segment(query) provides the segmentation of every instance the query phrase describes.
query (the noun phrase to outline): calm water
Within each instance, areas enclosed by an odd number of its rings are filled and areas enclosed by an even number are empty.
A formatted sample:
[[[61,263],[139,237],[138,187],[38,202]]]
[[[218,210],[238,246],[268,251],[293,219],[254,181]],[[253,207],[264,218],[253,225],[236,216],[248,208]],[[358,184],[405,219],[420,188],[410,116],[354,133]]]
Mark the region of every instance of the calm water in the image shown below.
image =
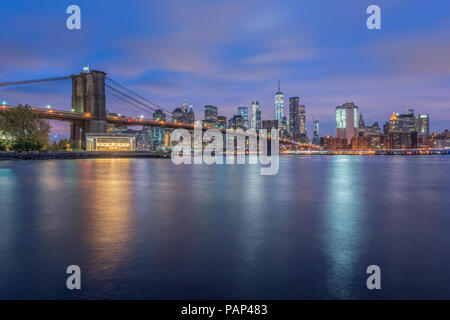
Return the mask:
[[[343,298],[450,298],[450,158],[443,156],[333,156],[293,156],[281,158],[279,174],[272,176],[260,176],[258,166],[176,166],[166,159],[15,161],[0,161],[0,298],[149,298],[153,299],[240,298],[264,299]],[[72,264],[80,265],[82,272],[82,291],[66,290],[66,267]],[[366,267],[372,264],[380,265],[382,290],[375,292],[366,289]]]

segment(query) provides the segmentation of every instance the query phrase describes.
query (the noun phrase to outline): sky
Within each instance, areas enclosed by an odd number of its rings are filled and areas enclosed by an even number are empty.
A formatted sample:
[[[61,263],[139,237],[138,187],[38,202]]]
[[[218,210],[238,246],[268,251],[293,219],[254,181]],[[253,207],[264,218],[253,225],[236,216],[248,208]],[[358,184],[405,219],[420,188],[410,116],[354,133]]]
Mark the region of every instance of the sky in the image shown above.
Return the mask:
[[[259,1],[248,0],[204,1],[192,0],[126,1],[80,0],[28,1],[16,0],[0,2],[0,82],[69,75],[79,73],[84,65],[107,72],[110,77],[151,100],[171,110],[180,106],[184,98],[192,105],[197,118],[203,119],[203,106],[210,103],[219,107],[219,113],[231,118],[239,106],[250,107],[253,100],[260,101],[263,119],[274,119],[274,96],[279,78],[285,98],[285,114],[289,113],[288,98],[296,95],[306,107],[308,135],[312,135],[313,118],[320,120],[320,135],[334,135],[335,107],[353,101],[359,108],[367,124],[378,121],[381,126],[394,111],[402,113],[411,107],[418,113],[430,114],[431,131],[441,132],[450,126],[450,1],[446,0],[370,0],[309,0]],[[367,7],[373,3],[381,8],[381,30],[370,30],[366,27]],[[81,30],[67,30],[67,6],[75,4],[81,8]],[[55,125],[55,131],[67,129]]]

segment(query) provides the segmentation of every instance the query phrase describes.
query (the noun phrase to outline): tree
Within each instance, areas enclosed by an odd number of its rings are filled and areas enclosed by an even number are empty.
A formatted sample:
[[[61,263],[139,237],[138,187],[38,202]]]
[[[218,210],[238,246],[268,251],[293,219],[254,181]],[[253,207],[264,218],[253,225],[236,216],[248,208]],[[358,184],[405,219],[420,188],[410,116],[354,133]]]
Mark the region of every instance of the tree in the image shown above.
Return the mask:
[[[0,131],[7,135],[11,136],[10,145],[11,148],[17,151],[23,151],[40,150],[47,144],[51,127],[48,121],[39,117],[39,115],[35,114],[28,105],[23,106],[18,104],[18,107],[4,111],[0,115]]]

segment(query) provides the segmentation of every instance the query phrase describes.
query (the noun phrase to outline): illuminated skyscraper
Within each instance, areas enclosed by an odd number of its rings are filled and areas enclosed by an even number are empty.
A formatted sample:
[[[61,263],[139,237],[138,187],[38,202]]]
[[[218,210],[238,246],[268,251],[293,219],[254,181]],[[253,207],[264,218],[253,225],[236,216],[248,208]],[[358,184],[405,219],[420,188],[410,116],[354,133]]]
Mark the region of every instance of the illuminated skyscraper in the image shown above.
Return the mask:
[[[350,144],[352,138],[358,136],[359,119],[358,118],[358,107],[353,104],[355,103],[347,103],[343,105],[336,107],[336,137],[340,138],[344,138],[347,140],[347,144]]]
[[[249,128],[248,107],[238,107],[238,115],[241,115],[242,118],[244,123],[243,127],[246,129]]]
[[[261,110],[258,101],[253,101],[252,104],[252,113],[251,128],[258,132],[261,127]]]
[[[186,115],[187,111],[187,106],[186,99],[183,100],[182,108],[181,108],[183,113],[185,113]]]
[[[314,120],[314,124],[313,137],[313,144],[318,145],[320,144],[319,129],[319,120]]]
[[[206,123],[209,125],[213,126],[217,124],[218,110],[219,109],[215,106],[211,105],[205,105],[204,110],[205,114],[205,118],[204,123]]]
[[[417,131],[418,135],[429,135],[429,116],[428,114],[422,115],[424,114],[420,114],[415,116],[415,127]]]
[[[278,91],[275,95],[275,120],[278,120],[279,123],[281,123],[284,116],[284,95],[281,91],[280,86],[280,81],[278,81]]]
[[[298,136],[300,133],[300,120],[299,101],[299,97],[290,97],[289,100],[289,133],[294,136]]]
[[[299,110],[299,123],[300,135],[305,136],[306,136],[307,132],[306,125],[306,114],[305,105],[300,105]]]
[[[165,129],[161,127],[155,127],[153,128],[152,129],[153,147],[155,150],[159,148],[164,145],[165,131]],[[153,113],[153,120],[162,121],[166,121],[166,115],[160,108]]]

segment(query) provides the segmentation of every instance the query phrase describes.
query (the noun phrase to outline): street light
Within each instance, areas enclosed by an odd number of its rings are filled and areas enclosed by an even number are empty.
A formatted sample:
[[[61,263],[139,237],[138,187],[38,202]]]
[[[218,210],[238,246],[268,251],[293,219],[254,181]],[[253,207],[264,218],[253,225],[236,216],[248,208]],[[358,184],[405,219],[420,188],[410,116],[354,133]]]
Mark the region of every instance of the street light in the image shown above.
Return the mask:
[[[6,101],[2,101],[2,105],[4,106],[8,103]]]
[[[51,106],[49,105],[46,106],[47,109],[51,109]]]
[[[141,117],[139,118],[144,119],[144,116],[142,115],[139,116]]]

